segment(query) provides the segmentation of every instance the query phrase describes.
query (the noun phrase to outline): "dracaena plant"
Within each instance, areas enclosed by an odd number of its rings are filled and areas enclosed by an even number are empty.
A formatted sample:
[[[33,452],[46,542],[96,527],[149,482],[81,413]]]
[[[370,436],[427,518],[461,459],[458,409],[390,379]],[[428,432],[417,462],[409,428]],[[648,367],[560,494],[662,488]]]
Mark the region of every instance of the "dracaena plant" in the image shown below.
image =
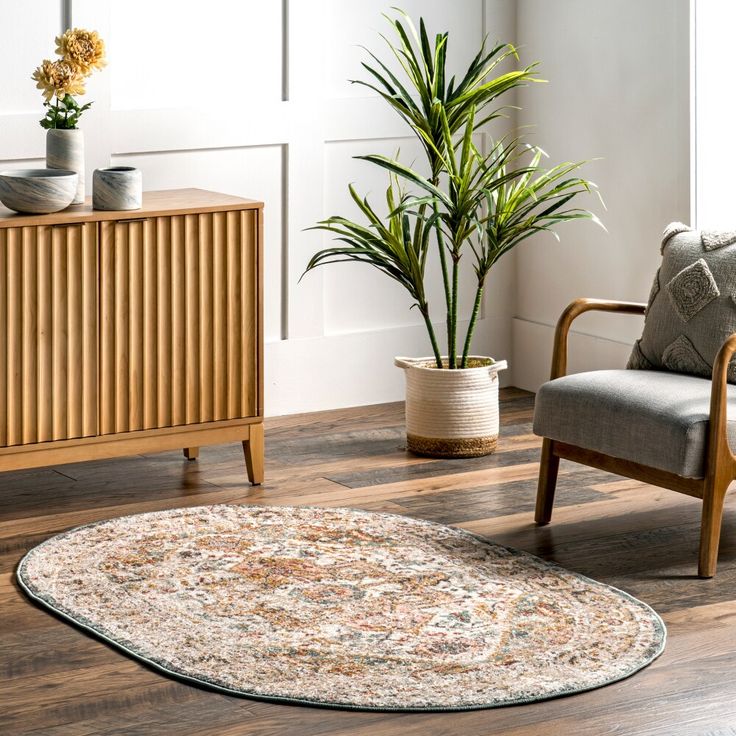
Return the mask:
[[[497,66],[506,60],[518,58],[514,47],[505,43],[488,49],[485,41],[460,81],[446,74],[447,33],[437,34],[431,44],[422,18],[418,32],[406,14],[399,10],[399,19],[388,19],[396,35],[396,42],[383,38],[402,71],[395,73],[373,53],[368,52],[373,62],[362,64],[372,79],[353,81],[378,93],[404,120],[422,144],[430,174],[424,176],[397,159],[373,154],[356,157],[388,171],[387,215],[382,216],[350,185],[350,194],[366,220],[363,224],[335,215],[314,226],[334,234],[338,244],[319,251],[310,259],[306,271],[327,263],[354,261],[370,264],[400,283],[409,293],[425,322],[437,367],[466,368],[488,273],[501,256],[530,236],[572,219],[598,219],[589,211],[569,204],[577,195],[594,190],[594,185],[575,174],[583,163],[566,163],[547,169],[542,166],[543,151],[512,137],[493,138],[485,153],[474,142],[479,128],[502,116],[505,108],[496,104],[499,97],[516,87],[537,81],[536,64],[497,75]],[[443,361],[431,317],[425,282],[428,252],[437,247],[443,282],[446,317],[447,360]],[[476,275],[476,294],[466,334],[459,351],[458,322],[459,274],[463,255],[467,254]]]

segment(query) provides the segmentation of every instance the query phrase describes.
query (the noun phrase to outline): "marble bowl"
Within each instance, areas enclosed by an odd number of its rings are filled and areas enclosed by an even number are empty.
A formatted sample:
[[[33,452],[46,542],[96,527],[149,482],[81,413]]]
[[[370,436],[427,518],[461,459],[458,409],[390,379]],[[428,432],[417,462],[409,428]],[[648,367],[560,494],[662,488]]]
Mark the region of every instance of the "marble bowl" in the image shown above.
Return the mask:
[[[0,200],[6,207],[19,213],[34,214],[46,214],[60,211],[70,205],[76,194],[78,176],[76,172],[58,169],[20,169],[0,171]]]

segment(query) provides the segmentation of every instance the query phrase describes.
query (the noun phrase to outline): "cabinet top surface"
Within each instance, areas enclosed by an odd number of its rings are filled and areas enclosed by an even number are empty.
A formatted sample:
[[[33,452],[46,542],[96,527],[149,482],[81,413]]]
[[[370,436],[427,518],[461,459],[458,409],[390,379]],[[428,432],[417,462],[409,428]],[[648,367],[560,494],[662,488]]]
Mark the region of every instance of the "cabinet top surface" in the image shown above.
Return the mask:
[[[170,190],[143,192],[143,207],[135,210],[115,211],[93,210],[90,196],[83,205],[71,206],[60,212],[43,215],[30,214],[26,215],[17,214],[0,205],[0,228],[63,224],[109,220],[136,219],[147,217],[247,209],[261,209],[264,203],[230,195],[191,188]]]

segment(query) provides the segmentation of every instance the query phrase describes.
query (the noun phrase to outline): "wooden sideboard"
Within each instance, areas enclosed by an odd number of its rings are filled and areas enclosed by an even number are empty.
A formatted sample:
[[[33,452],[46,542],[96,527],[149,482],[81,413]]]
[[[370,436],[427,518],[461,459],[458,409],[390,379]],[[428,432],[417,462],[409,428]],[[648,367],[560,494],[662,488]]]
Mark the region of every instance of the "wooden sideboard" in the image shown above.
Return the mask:
[[[249,481],[262,483],[263,472],[262,203],[197,189],[145,192],[141,210],[119,212],[93,211],[89,202],[51,215],[20,216],[0,207],[0,471],[183,448],[186,458],[195,459],[200,445],[242,441]]]

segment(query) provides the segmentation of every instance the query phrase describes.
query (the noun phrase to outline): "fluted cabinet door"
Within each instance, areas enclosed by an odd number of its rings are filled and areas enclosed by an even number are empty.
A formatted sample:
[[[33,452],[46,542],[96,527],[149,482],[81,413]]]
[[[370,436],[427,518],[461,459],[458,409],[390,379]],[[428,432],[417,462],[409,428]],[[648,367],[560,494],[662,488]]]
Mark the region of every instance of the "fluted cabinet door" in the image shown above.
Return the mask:
[[[257,410],[257,213],[253,211],[231,211],[100,223],[100,433],[106,434],[256,416]]]
[[[97,224],[79,224],[65,226],[42,226],[0,228],[0,446],[11,446],[91,436],[98,433],[97,294]]]

